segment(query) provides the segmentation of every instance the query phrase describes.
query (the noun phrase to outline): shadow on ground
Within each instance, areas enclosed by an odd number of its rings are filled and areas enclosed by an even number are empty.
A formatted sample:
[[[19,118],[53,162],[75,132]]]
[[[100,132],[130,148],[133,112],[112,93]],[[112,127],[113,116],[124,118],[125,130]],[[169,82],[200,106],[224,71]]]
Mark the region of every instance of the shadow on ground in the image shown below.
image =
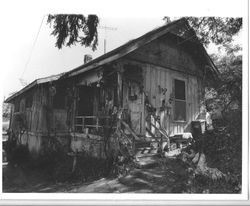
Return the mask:
[[[177,160],[172,160],[168,159],[170,160],[165,160],[165,166],[160,166],[164,164],[160,164],[154,165],[150,167],[138,169],[133,169],[128,175],[114,179],[109,179],[105,178],[95,181],[90,184],[85,184],[79,187],[74,189],[69,192],[76,192],[103,193],[107,192],[116,193],[180,193],[184,192],[186,185],[187,176],[185,168],[179,164]]]
[[[69,183],[71,182],[57,183],[53,182],[46,177],[42,172],[23,169],[19,167],[14,167],[6,166],[3,170],[3,192],[27,192],[48,193],[57,192],[80,193],[180,193],[184,192],[187,178],[185,167],[177,160],[165,159],[163,164],[159,158],[156,164],[143,168],[134,168],[128,175],[115,178],[103,178],[95,181],[91,180],[85,183]]]

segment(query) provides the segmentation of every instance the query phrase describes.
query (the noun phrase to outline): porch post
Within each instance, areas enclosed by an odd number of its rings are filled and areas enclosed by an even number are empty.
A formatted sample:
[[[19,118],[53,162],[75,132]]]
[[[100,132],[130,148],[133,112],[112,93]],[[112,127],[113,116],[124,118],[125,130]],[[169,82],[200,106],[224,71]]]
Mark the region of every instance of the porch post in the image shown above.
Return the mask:
[[[123,68],[121,64],[116,65],[118,66],[117,71],[117,91],[118,105],[118,109],[122,108],[123,100],[122,101],[123,97],[122,99],[123,96],[122,91],[122,87],[123,81],[122,83]]]
[[[73,107],[72,118],[72,122],[71,131],[75,132],[76,128],[75,126],[76,122],[75,118],[76,118],[77,113],[76,108],[77,110],[77,101],[78,91],[77,91],[78,89],[74,83],[73,88]]]

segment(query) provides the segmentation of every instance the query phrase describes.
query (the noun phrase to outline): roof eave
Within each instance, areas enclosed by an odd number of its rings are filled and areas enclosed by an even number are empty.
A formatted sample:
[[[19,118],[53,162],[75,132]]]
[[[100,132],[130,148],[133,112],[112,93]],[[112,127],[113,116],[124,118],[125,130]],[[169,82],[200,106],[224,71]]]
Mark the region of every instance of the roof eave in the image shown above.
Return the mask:
[[[26,86],[22,89],[17,92],[9,97],[3,102],[7,103],[12,103],[10,102],[18,96],[22,94],[32,88],[36,86],[37,85],[53,81],[57,80],[65,73],[60,73],[62,74],[53,75],[48,77],[42,78],[40,78],[35,80],[31,83]]]
[[[12,95],[5,100],[4,103],[11,103],[12,100],[16,98],[16,97],[20,95],[26,91],[37,85],[37,80],[34,80],[34,81],[22,89]]]

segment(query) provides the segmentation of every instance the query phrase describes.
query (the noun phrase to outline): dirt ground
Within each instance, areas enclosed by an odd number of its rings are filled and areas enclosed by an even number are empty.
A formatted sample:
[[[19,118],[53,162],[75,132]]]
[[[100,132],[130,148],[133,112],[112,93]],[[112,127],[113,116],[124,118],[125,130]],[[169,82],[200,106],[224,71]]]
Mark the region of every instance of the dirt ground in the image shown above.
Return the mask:
[[[3,192],[8,193],[15,192],[28,193],[26,192],[47,193],[55,192],[80,193],[181,193],[186,190],[187,174],[185,167],[181,165],[178,161],[169,159],[170,160],[166,160],[165,164],[156,164],[143,168],[136,168],[130,171],[128,175],[115,178],[102,178],[97,180],[93,180],[83,183],[75,183],[69,182],[59,183],[53,182],[47,178],[42,171],[34,170],[29,170],[19,167],[11,167],[7,165],[3,167]]]

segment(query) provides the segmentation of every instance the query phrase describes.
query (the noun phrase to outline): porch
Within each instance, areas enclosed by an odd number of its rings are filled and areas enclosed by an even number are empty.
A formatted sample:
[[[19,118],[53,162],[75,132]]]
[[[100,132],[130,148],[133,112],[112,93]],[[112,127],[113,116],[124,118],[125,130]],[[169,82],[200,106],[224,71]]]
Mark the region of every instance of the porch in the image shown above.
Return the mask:
[[[75,120],[74,131],[78,133],[83,133],[87,134],[90,133],[97,132],[97,133],[104,129],[114,129],[117,127],[114,125],[112,125],[112,117],[110,116],[75,116]]]

